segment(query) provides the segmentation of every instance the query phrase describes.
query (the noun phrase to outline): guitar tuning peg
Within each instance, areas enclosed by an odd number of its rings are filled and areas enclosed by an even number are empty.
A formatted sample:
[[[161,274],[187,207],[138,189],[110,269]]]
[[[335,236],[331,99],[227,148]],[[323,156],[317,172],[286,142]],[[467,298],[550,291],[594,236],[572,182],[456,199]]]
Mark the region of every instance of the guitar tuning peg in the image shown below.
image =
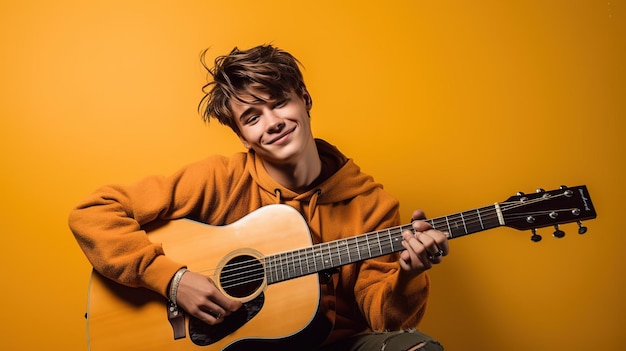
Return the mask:
[[[516,195],[519,196],[525,196],[525,193],[520,191],[519,193],[518,191]]]
[[[561,185],[560,188],[560,190],[564,190],[568,188],[566,185]]]
[[[536,193],[543,193],[546,191],[542,188],[538,188],[537,190],[536,188]]]
[[[555,227],[555,232],[554,230],[553,236],[556,238],[563,238],[565,236],[565,232],[559,229],[559,225],[557,224],[553,227]]]
[[[538,234],[537,233],[537,229],[534,228],[530,231],[532,231],[531,241],[536,242],[538,242],[542,240],[542,236]]]
[[[578,231],[579,235],[580,233],[581,235],[586,233],[588,228],[587,227],[583,225],[581,221],[579,221],[577,222],[579,227]]]

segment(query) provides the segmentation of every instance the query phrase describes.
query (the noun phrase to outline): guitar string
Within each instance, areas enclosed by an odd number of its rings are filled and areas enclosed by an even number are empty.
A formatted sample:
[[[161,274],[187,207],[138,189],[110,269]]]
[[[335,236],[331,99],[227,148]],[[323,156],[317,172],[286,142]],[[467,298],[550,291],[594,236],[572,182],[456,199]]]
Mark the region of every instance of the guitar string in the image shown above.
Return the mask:
[[[220,282],[223,288],[227,289],[264,280],[267,274],[271,275],[272,282],[285,280],[313,273],[343,265],[341,258],[345,256],[347,264],[358,260],[350,260],[351,257],[359,257],[359,261],[367,252],[366,259],[381,255],[370,255],[371,247],[369,236],[379,247],[377,252],[384,254],[399,251],[394,249],[396,241],[385,238],[381,243],[381,236],[392,238],[411,228],[411,224],[392,227],[387,229],[358,236],[315,245],[311,247],[293,251],[274,254],[261,258],[262,263],[257,259],[246,260],[232,264],[227,264],[204,272],[214,272],[220,270],[223,274],[228,267],[228,278]],[[525,218],[532,215],[542,215],[557,211],[570,211],[574,209],[567,209],[536,211],[511,215],[504,213],[510,210],[563,196],[563,193],[546,198],[541,197],[522,202],[504,202],[499,204],[502,214],[508,219],[516,219]],[[435,221],[451,220],[455,221],[464,220],[465,227],[471,226],[498,218],[497,213],[483,215],[471,214],[472,210],[447,216],[425,220],[435,227]],[[280,268],[266,273],[268,265]],[[332,263],[332,255],[338,258],[338,264]],[[331,258],[330,262],[324,259],[325,254]],[[462,213],[468,215],[470,211],[470,216],[462,218]],[[302,262],[306,263],[306,270]],[[350,240],[356,243],[349,244]],[[319,265],[323,269],[318,269]]]
[[[294,254],[295,251],[291,252],[291,256],[289,257],[289,252],[268,256],[265,258],[274,258],[277,266],[281,267],[280,272],[275,270],[277,281],[289,279],[295,277],[320,271],[316,269],[312,271],[310,268],[305,271],[302,265],[302,261],[309,261],[311,257],[307,251],[315,253],[315,248],[297,250],[298,254]],[[222,282],[225,288],[250,283],[236,276],[246,274],[246,278],[250,278],[248,273],[250,273],[251,261],[259,268],[258,260],[249,260],[230,265],[231,270],[235,270],[239,269],[242,273],[231,275],[236,278]],[[346,242],[344,246],[348,248],[347,250],[339,248],[335,256],[339,257],[339,266],[344,264],[341,261],[341,256],[345,256],[347,252],[349,258],[353,252],[356,256],[360,255],[361,249],[364,245],[359,244],[357,240],[356,250],[352,249]],[[368,235],[380,236],[381,232],[388,232],[385,236],[392,234],[398,234],[405,229],[409,228],[408,224],[377,232],[365,234]],[[500,203],[503,212],[512,208],[527,206],[530,202],[521,203],[515,202],[510,203]],[[317,251],[324,250],[328,250],[330,256],[336,252],[333,251],[337,248],[331,248],[330,245],[337,244],[342,240],[320,244]],[[256,269],[256,274],[253,278],[257,281],[263,280],[265,276],[265,269],[261,264],[261,268]],[[383,245],[384,253],[390,253],[389,249],[393,249],[393,243],[386,243],[386,239]],[[546,214],[554,211],[536,211],[531,214]],[[516,216],[515,218],[523,218],[532,213],[525,214]],[[476,224],[476,220],[470,220],[465,223]],[[431,220],[429,221],[442,220],[444,217]],[[304,260],[301,253],[303,250],[305,253]],[[543,201],[545,199],[537,199],[535,202]],[[483,216],[485,220],[491,216]],[[333,262],[328,268],[333,268]],[[558,210],[560,211],[571,210],[571,209]],[[367,248],[370,246],[366,244],[365,247]],[[299,274],[297,267],[300,267]],[[237,269],[237,265],[242,266]],[[511,215],[507,218],[513,218]],[[319,263],[324,266],[323,262]],[[233,285],[225,285],[227,283]],[[458,214],[460,219],[460,213]]]
[[[317,269],[312,270],[309,268],[305,270],[301,261],[309,261],[311,257],[307,252],[315,252],[315,250],[300,249],[298,254],[291,254],[290,256],[286,253],[269,256],[267,258],[275,258],[276,264],[274,264],[282,269],[272,272],[276,277],[276,281],[284,280],[320,271]],[[249,273],[249,265],[240,268],[246,268],[245,272],[240,274],[248,274],[244,277],[237,277],[237,273],[230,277],[230,280],[223,282],[225,288],[230,288],[251,282],[245,278],[250,278]],[[347,252],[349,257],[351,252],[358,257],[363,246],[357,242],[356,250],[351,248],[346,243],[347,250],[339,249],[337,253],[340,261],[339,265],[346,264],[341,262],[341,256],[345,256]],[[262,267],[255,270],[254,281],[262,281],[265,277],[265,269]],[[393,243],[389,244],[382,244],[384,253],[391,253],[390,248],[393,249]],[[328,250],[329,254],[337,248],[327,247],[321,249]],[[403,229],[399,227],[394,229],[396,236]],[[301,251],[304,251],[306,256],[302,258]],[[543,211],[540,213],[549,213],[553,211]],[[331,261],[330,269],[334,266]],[[257,260],[254,264],[258,267]],[[245,261],[239,264],[246,264]],[[323,266],[323,262],[319,262]]]
[[[345,247],[346,246],[350,247],[351,246],[345,242],[347,241],[357,241],[357,247],[367,247],[369,246],[366,242],[365,245],[361,245],[358,243],[358,239],[367,235],[380,236],[384,232],[388,232],[395,229],[399,229],[404,230],[409,228],[409,225],[401,225],[403,226],[394,227],[379,231],[365,234],[357,237],[353,237],[329,242],[316,245],[316,247],[329,246],[333,245],[338,246],[343,242]],[[305,251],[316,248],[312,247],[288,252],[279,253],[271,256],[276,256],[285,255],[297,251]],[[470,225],[476,224],[481,220],[476,219],[465,222]],[[497,215],[493,216],[482,216],[481,218],[485,220],[494,219]],[[346,251],[349,255],[350,252],[355,252],[358,250],[338,251],[342,256]],[[521,218],[530,214],[528,213],[523,214],[515,218]],[[238,264],[243,265],[247,264],[246,260],[238,263]],[[444,217],[435,219],[429,221],[432,221],[438,220],[442,221]],[[334,248],[327,247],[328,250],[334,250]],[[553,211],[546,211],[541,214],[551,212]],[[508,210],[505,206],[504,211]],[[366,241],[369,239],[364,239],[362,240]],[[308,256],[308,252],[304,254]],[[390,233],[386,233],[385,236],[386,236]],[[535,214],[540,213],[536,211]],[[513,218],[510,215],[509,218]],[[452,215],[447,217],[454,216]]]

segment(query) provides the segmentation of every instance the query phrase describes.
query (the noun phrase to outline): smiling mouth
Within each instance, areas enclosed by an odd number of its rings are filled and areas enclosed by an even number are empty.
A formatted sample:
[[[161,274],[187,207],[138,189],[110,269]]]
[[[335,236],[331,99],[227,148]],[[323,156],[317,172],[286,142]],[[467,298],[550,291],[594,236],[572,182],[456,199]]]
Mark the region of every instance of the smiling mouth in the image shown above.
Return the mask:
[[[267,144],[273,144],[291,134],[295,129],[295,127],[286,132],[268,142]]]

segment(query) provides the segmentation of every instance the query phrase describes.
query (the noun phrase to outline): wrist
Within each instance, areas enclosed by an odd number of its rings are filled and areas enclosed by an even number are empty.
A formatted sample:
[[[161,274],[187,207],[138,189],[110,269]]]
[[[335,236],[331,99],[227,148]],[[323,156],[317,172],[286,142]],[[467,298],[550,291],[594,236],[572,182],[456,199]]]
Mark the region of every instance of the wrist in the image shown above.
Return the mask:
[[[177,305],[177,294],[180,283],[181,280],[183,276],[188,270],[187,268],[180,268],[174,275],[170,282],[169,288],[168,291],[168,298],[171,304],[176,305]]]

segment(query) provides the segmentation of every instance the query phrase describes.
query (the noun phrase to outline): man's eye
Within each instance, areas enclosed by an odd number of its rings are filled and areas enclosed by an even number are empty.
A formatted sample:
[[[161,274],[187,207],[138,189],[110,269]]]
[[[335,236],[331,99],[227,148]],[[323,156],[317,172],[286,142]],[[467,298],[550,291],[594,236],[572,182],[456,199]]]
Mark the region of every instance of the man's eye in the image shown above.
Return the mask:
[[[257,120],[258,122],[259,116],[257,115],[253,115],[249,117],[246,121],[247,124],[252,124],[256,122]]]
[[[276,101],[275,105],[274,103],[274,108],[279,108],[285,106],[287,104],[287,100],[286,99],[284,100],[280,100]]]

